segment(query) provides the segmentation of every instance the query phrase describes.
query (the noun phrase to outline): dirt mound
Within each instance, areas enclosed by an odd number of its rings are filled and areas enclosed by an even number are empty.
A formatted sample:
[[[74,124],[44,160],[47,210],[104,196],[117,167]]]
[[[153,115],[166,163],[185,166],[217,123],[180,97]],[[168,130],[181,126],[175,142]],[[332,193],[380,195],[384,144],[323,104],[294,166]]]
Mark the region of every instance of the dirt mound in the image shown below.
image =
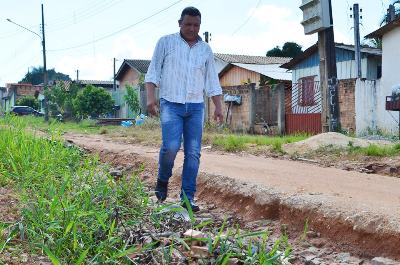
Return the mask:
[[[387,141],[376,141],[350,137],[339,133],[333,132],[327,132],[329,133],[324,133],[313,136],[305,140],[299,142],[287,144],[283,146],[284,151],[290,154],[297,153],[305,153],[326,146],[347,147],[350,145],[360,147],[366,147],[372,144],[391,144]]]

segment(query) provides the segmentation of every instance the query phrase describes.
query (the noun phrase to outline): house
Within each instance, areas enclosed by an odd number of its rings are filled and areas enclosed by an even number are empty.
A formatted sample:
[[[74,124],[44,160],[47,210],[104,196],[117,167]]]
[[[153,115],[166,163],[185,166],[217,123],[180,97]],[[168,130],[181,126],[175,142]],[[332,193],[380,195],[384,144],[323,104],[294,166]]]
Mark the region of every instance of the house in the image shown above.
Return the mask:
[[[114,90],[114,83],[113,81],[97,80],[78,80],[77,83],[83,88],[88,85],[91,85],[95,87],[99,87],[103,88],[108,91],[111,92]],[[115,89],[117,89],[116,87]]]
[[[16,105],[16,103],[17,99],[21,97],[30,95],[31,96],[37,96],[41,93],[43,92],[43,86],[41,85],[34,85],[26,83],[8,83],[10,84],[6,84],[6,92],[3,94],[2,99],[2,104],[4,108],[5,111],[9,111],[12,106]]]
[[[283,93],[289,94],[286,90],[291,87],[291,73],[285,69],[279,68],[283,63],[287,63],[292,58],[225,54],[215,53],[214,57],[216,68],[218,73],[224,96],[223,105],[223,112],[225,117],[225,121],[231,130],[241,132],[262,133],[263,124],[267,123],[271,126],[276,126],[278,123],[279,91],[273,87],[279,84],[283,87]],[[206,120],[211,122],[211,118],[209,114],[213,113],[214,107],[210,100],[206,100]],[[233,96],[240,98],[241,103],[232,105],[232,103],[225,99]]]
[[[113,97],[117,105],[121,106],[116,115],[118,117],[124,118],[128,117],[132,115],[132,113],[129,109],[123,98],[126,92],[126,85],[131,85],[129,86],[136,87],[143,80],[148,68],[150,64],[150,60],[128,59],[124,59],[124,60],[116,74],[115,78],[118,82],[119,88],[116,93],[113,94]],[[139,91],[140,106],[143,112],[145,112],[146,106],[146,92],[143,86]]]
[[[0,87],[0,112],[1,114],[4,110],[4,106],[5,107],[3,103],[3,97],[5,96],[6,92],[6,87]]]
[[[271,83],[269,84],[280,83],[290,83],[291,79],[291,74],[287,71],[279,67],[283,64],[289,62],[292,58],[282,57],[252,56],[248,55],[239,55],[215,53],[214,58],[217,71],[218,72],[221,86],[232,86],[246,84],[255,83],[256,87]]]
[[[318,128],[322,128],[321,122],[321,116],[322,104],[321,93],[319,84],[320,76],[319,64],[320,60],[318,49],[318,44],[315,44],[296,57],[281,66],[281,67],[292,71],[292,91],[290,114],[302,114],[304,119],[313,119],[312,123]],[[336,43],[335,46],[337,73],[337,77],[339,81],[339,98],[340,120],[341,128],[350,132],[356,131],[356,105],[355,90],[357,77],[354,46]],[[376,80],[381,77],[382,61],[382,50],[369,47],[361,47],[362,80]],[[300,117],[300,115],[294,116],[287,116],[288,126],[291,126],[291,119]],[[293,121],[298,124],[305,124],[310,121],[303,120],[303,122]],[[312,115],[304,115],[305,114],[314,114]]]
[[[400,108],[395,111],[386,110],[386,96],[392,96],[392,87],[400,85],[399,67],[400,57],[399,43],[400,41],[400,17],[396,17],[390,22],[371,33],[364,38],[373,38],[382,40],[382,76],[380,83],[372,84],[364,84],[370,95],[370,101],[365,100],[365,104],[360,106],[360,109],[364,108],[370,110],[366,115],[360,117],[360,123],[367,128],[374,130],[378,130],[394,134],[398,133],[398,128],[399,115],[397,112]]]

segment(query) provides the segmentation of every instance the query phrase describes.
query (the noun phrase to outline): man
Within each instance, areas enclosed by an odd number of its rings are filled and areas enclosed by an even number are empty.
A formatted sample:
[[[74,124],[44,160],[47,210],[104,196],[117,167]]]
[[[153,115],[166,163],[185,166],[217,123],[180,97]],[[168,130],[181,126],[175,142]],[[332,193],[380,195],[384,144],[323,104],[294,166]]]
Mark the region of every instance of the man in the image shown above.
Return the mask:
[[[160,88],[160,112],[162,135],[162,144],[160,149],[158,177],[155,191],[158,200],[162,202],[167,198],[168,182],[171,176],[175,158],[181,146],[183,135],[184,161],[182,174],[181,201],[187,198],[193,211],[199,211],[199,207],[195,204],[194,199],[196,188],[196,180],[199,168],[201,144],[204,116],[204,92],[211,98],[215,106],[214,119],[222,123],[221,97],[222,91],[215,68],[213,54],[210,46],[201,39],[198,34],[200,29],[201,19],[201,14],[199,10],[193,7],[187,7],[182,12],[179,21],[180,32],[162,37],[157,44],[145,78],[147,93],[147,107],[150,115],[157,115],[157,106],[154,93],[156,87]],[[183,207],[187,205],[182,202]]]

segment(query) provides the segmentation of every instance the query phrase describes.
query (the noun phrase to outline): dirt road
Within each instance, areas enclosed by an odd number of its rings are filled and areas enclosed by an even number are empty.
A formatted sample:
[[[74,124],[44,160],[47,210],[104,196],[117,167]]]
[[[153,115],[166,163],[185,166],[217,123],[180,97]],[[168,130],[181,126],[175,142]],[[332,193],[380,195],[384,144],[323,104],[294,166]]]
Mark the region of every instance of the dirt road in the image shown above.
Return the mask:
[[[198,196],[201,201],[213,203],[221,207],[225,207],[241,216],[246,220],[256,220],[266,218],[277,219],[301,230],[306,222],[310,228],[321,233],[325,237],[350,246],[358,250],[360,254],[366,255],[385,256],[400,259],[400,183],[400,179],[378,175],[353,172],[332,168],[325,168],[305,163],[246,155],[226,154],[204,150],[202,153],[200,175],[198,181]],[[108,157],[108,161],[117,159],[129,166],[129,159],[133,157],[139,158],[149,161],[154,165],[158,156],[158,149],[150,147],[128,144],[116,141],[105,136],[66,134],[64,138],[91,151],[100,153],[104,157]],[[181,151],[175,165],[177,176],[180,172],[183,159]],[[176,177],[175,186],[180,181]]]

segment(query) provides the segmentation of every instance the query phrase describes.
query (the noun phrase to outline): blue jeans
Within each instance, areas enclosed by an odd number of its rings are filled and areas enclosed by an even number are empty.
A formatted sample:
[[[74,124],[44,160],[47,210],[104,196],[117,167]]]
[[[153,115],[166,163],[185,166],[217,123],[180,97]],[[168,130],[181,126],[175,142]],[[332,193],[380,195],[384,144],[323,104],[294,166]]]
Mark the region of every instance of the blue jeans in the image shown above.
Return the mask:
[[[162,181],[167,182],[171,176],[175,158],[177,153],[180,149],[183,135],[184,159],[182,178],[181,199],[183,199],[185,194],[189,200],[193,200],[196,189],[196,180],[198,172],[200,160],[201,143],[204,117],[204,103],[189,103],[183,104],[170,102],[161,98],[160,102],[162,137],[162,143],[159,156],[159,167],[158,178]]]

